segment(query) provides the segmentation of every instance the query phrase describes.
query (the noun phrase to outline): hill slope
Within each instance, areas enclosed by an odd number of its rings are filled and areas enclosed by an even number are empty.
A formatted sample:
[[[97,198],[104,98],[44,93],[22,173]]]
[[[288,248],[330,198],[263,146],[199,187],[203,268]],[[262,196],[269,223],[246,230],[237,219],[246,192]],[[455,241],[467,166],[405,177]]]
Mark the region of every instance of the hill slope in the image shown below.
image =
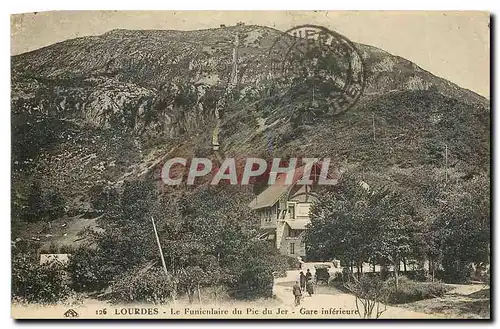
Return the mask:
[[[140,31],[114,30],[100,36],[77,38],[12,57],[13,204],[14,214],[25,209],[34,181],[40,182],[42,191],[56,191],[63,198],[67,215],[76,215],[92,211],[90,191],[97,186],[118,186],[125,180],[148,177],[157,179],[159,165],[166,157],[210,155],[211,131],[214,125],[214,105],[222,94],[230,75],[234,35],[240,35],[239,83],[238,94],[227,106],[221,131],[222,149],[226,156],[270,155],[321,156],[331,157],[344,168],[359,168],[386,181],[393,181],[396,172],[411,176],[423,170],[439,175],[443,167],[444,147],[448,147],[454,178],[466,177],[489,170],[490,107],[486,99],[432,74],[406,60],[371,46],[356,44],[364,61],[367,81],[364,94],[353,108],[337,117],[323,112],[307,113],[308,103],[295,99],[266,99],[267,78],[271,64],[268,51],[280,32],[271,28],[256,26],[237,26],[196,31]]]

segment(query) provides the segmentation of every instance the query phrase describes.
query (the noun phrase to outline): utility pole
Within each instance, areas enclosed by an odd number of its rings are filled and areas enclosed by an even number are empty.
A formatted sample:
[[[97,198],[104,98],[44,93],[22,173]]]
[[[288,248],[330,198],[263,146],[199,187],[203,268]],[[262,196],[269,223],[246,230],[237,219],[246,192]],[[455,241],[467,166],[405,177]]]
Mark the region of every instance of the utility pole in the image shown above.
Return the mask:
[[[163,268],[166,276],[168,277],[169,276],[164,257],[156,227],[153,216],[151,216],[151,219],[156,239],[162,263]],[[174,304],[176,303],[177,297],[177,284],[175,280],[177,279],[173,278],[172,277],[174,286],[173,288],[172,299]]]
[[[159,251],[161,258],[162,264],[166,275],[168,276],[168,272],[165,261],[159,238],[154,220],[155,219],[151,216],[152,223],[156,239],[158,245]]]

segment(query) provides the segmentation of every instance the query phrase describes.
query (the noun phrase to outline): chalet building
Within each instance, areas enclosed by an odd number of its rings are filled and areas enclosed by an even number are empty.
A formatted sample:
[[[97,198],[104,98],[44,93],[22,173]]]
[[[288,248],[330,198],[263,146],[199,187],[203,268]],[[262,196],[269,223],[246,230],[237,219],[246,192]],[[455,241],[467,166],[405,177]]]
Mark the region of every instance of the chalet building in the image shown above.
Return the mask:
[[[41,255],[40,253],[40,265],[50,265],[50,264],[67,265],[69,262],[69,258],[70,254],[46,254],[42,253]]]
[[[256,197],[248,206],[254,210],[260,222],[261,233],[258,238],[264,240],[270,241],[282,254],[294,257],[300,257],[305,258],[306,254],[306,249],[304,241],[304,233],[306,229],[306,225],[310,223],[310,208],[313,202],[318,199],[315,192],[317,179],[320,168],[314,166],[312,172],[311,179],[314,183],[310,185],[301,185],[296,183],[303,178],[304,171],[304,167],[296,168],[293,180],[289,185],[285,184],[286,173],[278,173],[276,183],[269,186],[259,194]],[[337,176],[333,177],[330,173],[327,178],[337,180]]]

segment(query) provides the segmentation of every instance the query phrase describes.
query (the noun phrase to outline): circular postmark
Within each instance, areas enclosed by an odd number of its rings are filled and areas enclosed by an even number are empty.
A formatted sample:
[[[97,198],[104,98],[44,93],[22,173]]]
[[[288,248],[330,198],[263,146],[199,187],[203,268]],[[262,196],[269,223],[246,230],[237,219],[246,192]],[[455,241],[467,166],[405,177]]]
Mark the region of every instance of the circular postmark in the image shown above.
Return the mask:
[[[333,115],[343,113],[353,106],[362,94],[365,86],[364,67],[361,54],[352,42],[338,33],[321,26],[311,25],[301,25],[288,30],[281,34],[276,40],[269,51],[271,66],[268,78],[282,90],[286,90],[285,96],[297,104]]]

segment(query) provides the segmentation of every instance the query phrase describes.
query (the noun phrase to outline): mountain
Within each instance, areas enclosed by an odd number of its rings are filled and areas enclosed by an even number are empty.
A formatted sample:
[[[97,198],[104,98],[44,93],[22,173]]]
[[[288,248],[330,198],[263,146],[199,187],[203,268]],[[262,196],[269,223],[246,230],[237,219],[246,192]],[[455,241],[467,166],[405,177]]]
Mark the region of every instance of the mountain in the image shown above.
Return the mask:
[[[161,162],[170,157],[210,156],[215,104],[222,96],[231,72],[234,36],[239,35],[239,83],[237,91],[226,107],[221,126],[221,148],[225,156],[330,156],[341,168],[361,170],[367,175],[397,185],[398,175],[412,177],[424,171],[443,178],[445,150],[447,148],[451,179],[466,179],[489,171],[490,155],[490,105],[487,99],[424,70],[408,60],[367,45],[355,44],[364,61],[366,86],[360,100],[346,112],[336,115],[324,109],[308,112],[309,100],[286,97],[269,97],[269,74],[272,62],[268,52],[281,32],[268,27],[239,25],[214,29],[191,31],[114,30],[102,35],[72,39],[11,57],[12,163],[12,190],[13,216],[27,208],[34,185],[39,185],[40,194],[55,193],[63,199],[65,217],[92,213],[91,195],[93,190],[107,186],[120,186],[124,181],[145,178],[158,179]],[[166,194],[173,191],[160,183]],[[276,94],[285,95],[277,86]]]

